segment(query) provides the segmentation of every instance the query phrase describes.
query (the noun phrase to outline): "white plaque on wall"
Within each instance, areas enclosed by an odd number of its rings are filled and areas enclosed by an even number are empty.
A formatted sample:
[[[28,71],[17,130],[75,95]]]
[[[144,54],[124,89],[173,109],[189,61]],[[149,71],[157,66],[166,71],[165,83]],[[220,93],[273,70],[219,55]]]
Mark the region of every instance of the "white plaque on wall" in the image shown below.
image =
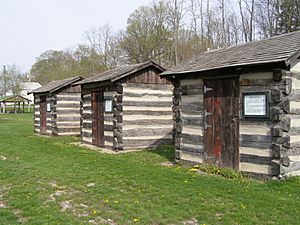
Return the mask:
[[[47,103],[46,108],[47,112],[51,112],[51,104],[49,103]]]
[[[245,94],[244,97],[243,101],[244,105],[244,116],[267,116],[267,98],[266,94]]]
[[[105,112],[112,112],[112,100],[105,100]]]

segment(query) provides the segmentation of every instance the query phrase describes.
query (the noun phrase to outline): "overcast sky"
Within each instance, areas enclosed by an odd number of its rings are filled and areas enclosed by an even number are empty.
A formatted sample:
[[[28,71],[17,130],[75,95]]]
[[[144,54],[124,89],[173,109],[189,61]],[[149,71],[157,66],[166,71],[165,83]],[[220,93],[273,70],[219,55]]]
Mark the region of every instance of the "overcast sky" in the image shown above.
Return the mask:
[[[116,30],[125,29],[128,16],[139,6],[149,4],[152,0],[0,0],[0,66],[14,64],[18,65],[23,72],[29,71],[36,58],[46,50],[54,49],[61,50],[73,47],[77,44],[84,42],[83,33],[93,26],[101,26],[108,23]]]

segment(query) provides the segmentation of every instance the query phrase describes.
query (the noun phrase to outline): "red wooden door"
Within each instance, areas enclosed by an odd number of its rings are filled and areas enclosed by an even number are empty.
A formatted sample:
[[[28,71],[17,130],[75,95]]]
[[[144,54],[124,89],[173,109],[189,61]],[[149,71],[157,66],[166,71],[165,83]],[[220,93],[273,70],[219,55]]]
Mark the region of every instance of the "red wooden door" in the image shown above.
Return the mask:
[[[42,134],[46,134],[47,132],[46,115],[46,96],[40,96],[40,133]]]
[[[227,78],[225,79],[204,80],[204,138],[205,152],[207,156],[207,162],[215,164],[222,167],[229,167],[238,169],[239,165],[239,78]]]
[[[103,96],[103,92],[92,92],[92,141],[93,145],[102,146],[104,146],[104,109],[103,105],[104,100]]]

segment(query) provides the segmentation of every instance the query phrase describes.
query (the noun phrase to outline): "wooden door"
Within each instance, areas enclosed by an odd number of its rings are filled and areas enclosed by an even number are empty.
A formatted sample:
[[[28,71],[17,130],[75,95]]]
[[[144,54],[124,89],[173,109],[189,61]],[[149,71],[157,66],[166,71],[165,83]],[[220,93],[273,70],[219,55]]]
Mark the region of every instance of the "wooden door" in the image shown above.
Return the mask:
[[[103,92],[92,92],[92,141],[93,145],[100,146],[104,146],[104,108],[103,104],[104,100],[103,96]]]
[[[46,113],[46,96],[40,96],[40,133],[42,134],[46,134],[47,132]]]
[[[204,138],[205,152],[207,156],[207,162],[215,164],[222,167],[239,168],[239,78],[227,78],[225,79],[204,80]]]

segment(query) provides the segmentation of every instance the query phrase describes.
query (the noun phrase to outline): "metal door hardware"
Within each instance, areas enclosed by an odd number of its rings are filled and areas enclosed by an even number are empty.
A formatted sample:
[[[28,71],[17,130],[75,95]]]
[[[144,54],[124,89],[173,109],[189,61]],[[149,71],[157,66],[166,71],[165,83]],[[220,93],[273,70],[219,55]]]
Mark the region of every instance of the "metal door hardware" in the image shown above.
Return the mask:
[[[204,129],[211,128],[212,126],[213,125],[208,125],[205,121],[204,125]]]
[[[212,114],[213,113],[207,112],[205,109],[204,113],[204,117],[206,117]]]
[[[212,90],[212,88],[209,88],[204,85],[204,91],[203,89],[204,94],[207,92]]]

